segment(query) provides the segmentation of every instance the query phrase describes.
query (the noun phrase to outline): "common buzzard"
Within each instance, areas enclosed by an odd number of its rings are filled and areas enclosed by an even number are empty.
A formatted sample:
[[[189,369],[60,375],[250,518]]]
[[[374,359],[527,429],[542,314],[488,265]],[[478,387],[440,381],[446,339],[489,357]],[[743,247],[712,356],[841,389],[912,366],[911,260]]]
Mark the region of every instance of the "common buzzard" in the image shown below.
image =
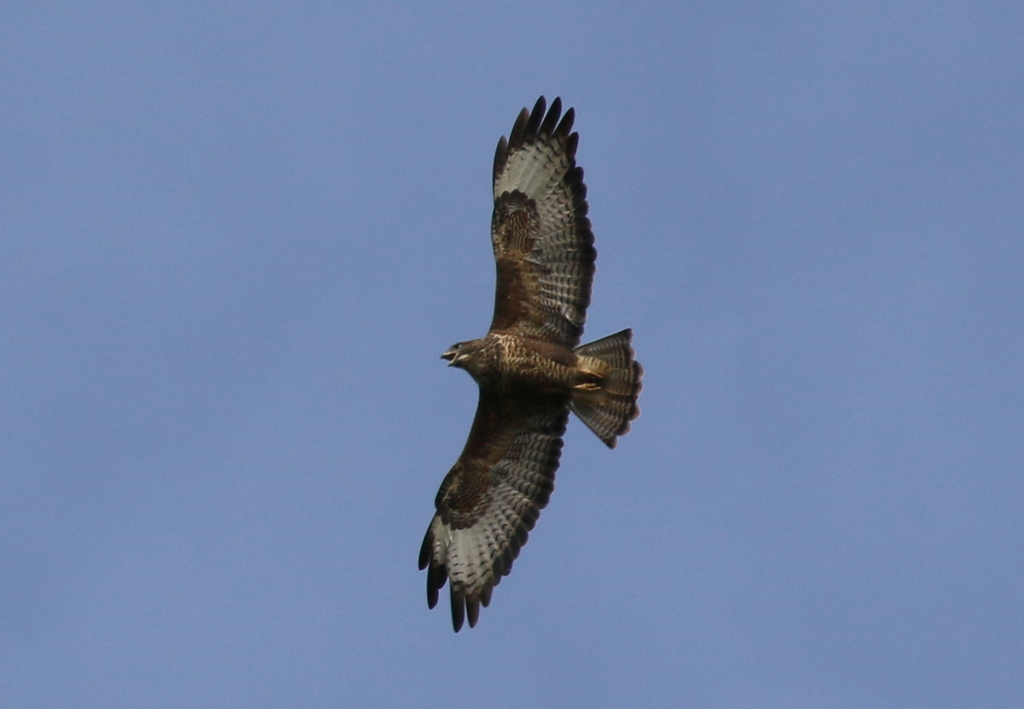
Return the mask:
[[[430,609],[438,603],[439,590],[449,581],[453,627],[458,633],[465,619],[475,627],[481,605],[488,606],[494,586],[507,574],[551,494],[570,409],[611,449],[637,416],[642,368],[634,359],[629,329],[579,347],[596,261],[582,169],[574,162],[579,134],[572,132],[574,110],[561,114],[561,101],[556,97],[549,111],[542,96],[531,111],[522,109],[508,138],[499,139],[493,166],[493,204],[491,235],[497,268],[496,306],[488,335],[480,339],[457,343],[441,356],[453,366],[467,370],[480,387],[478,409],[464,450],[442,483],[435,501],[436,510],[420,550],[419,569],[427,569],[427,596]]]

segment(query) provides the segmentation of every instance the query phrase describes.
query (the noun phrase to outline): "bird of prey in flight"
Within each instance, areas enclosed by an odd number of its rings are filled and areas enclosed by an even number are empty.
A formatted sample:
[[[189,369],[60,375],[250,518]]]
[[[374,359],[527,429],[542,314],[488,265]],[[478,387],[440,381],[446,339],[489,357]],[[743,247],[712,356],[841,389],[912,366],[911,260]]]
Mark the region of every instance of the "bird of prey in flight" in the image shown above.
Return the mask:
[[[495,305],[490,329],[483,338],[456,343],[441,356],[451,365],[467,370],[479,386],[479,403],[464,450],[443,481],[435,500],[436,510],[420,550],[419,569],[426,569],[428,606],[433,608],[445,583],[449,583],[453,627],[457,633],[465,620],[475,627],[481,605],[488,606],[494,588],[509,571],[552,492],[570,409],[611,449],[639,414],[637,402],[643,370],[634,357],[629,329],[580,346],[596,261],[582,169],[574,162],[579,133],[572,132],[574,109],[562,113],[561,99],[556,98],[548,111],[542,96],[531,111],[522,109],[508,137],[499,140],[493,166],[493,206],[491,237],[497,270]]]

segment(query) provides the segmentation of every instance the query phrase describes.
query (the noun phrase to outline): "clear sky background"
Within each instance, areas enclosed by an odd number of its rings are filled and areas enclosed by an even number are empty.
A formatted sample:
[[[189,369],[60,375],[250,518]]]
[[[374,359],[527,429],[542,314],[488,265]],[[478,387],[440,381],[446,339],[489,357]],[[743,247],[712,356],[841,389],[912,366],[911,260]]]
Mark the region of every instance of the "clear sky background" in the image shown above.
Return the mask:
[[[369,707],[1018,708],[1024,703],[1024,9],[1020,2],[665,2],[661,3],[7,2],[0,5],[0,707]],[[491,317],[490,172],[495,142],[541,93],[575,107],[599,258],[586,340],[631,326],[646,374],[641,417],[613,452],[573,420],[551,504],[475,629],[452,634],[447,604],[428,612],[416,557],[440,481],[462,449],[476,405],[476,385],[438,358],[452,342],[483,335]]]

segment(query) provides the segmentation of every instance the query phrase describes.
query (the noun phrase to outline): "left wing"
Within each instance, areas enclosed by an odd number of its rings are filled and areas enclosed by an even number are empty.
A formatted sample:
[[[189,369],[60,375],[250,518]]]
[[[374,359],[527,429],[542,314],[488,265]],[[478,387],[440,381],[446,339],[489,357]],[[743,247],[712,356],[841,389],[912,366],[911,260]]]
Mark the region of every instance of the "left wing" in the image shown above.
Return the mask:
[[[495,307],[491,330],[512,330],[571,348],[579,343],[590,299],[596,259],[582,170],[574,161],[579,135],[571,132],[575,114],[571,108],[561,117],[561,100],[557,97],[545,114],[546,100],[541,96],[531,113],[523,108],[507,140],[502,136],[496,150],[493,172],[494,206],[491,231],[497,270]]]
[[[563,397],[528,395],[509,396],[481,391],[476,416],[464,450],[442,484],[435,501],[437,511],[427,531],[419,556],[419,569],[427,569],[427,596],[430,609],[437,605],[440,589],[449,581],[453,627],[458,632],[467,616],[471,628],[477,623],[480,605],[488,606],[493,588],[509,571],[552,492],[568,415],[567,400]]]

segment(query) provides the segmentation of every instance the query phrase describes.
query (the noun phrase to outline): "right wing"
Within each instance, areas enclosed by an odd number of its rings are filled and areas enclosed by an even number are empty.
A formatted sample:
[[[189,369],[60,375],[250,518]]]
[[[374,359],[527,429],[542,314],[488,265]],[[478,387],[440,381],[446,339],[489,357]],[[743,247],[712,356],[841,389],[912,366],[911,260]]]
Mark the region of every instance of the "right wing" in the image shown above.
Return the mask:
[[[491,330],[513,330],[570,348],[579,343],[590,299],[596,259],[582,170],[575,162],[578,133],[571,133],[575,113],[571,108],[561,117],[561,101],[557,97],[545,115],[545,100],[541,96],[531,113],[523,108],[507,141],[503,136],[496,149],[493,172],[494,207],[491,232],[497,270],[496,300]]]
[[[435,503],[437,510],[425,536],[419,556],[419,569],[427,569],[427,592],[429,608],[436,606],[440,589],[449,581],[453,627],[458,633],[467,615],[470,627],[477,623],[480,605],[488,606],[493,588],[509,571],[552,492],[568,415],[565,397],[512,396],[481,392],[477,412],[465,449],[441,485]]]

